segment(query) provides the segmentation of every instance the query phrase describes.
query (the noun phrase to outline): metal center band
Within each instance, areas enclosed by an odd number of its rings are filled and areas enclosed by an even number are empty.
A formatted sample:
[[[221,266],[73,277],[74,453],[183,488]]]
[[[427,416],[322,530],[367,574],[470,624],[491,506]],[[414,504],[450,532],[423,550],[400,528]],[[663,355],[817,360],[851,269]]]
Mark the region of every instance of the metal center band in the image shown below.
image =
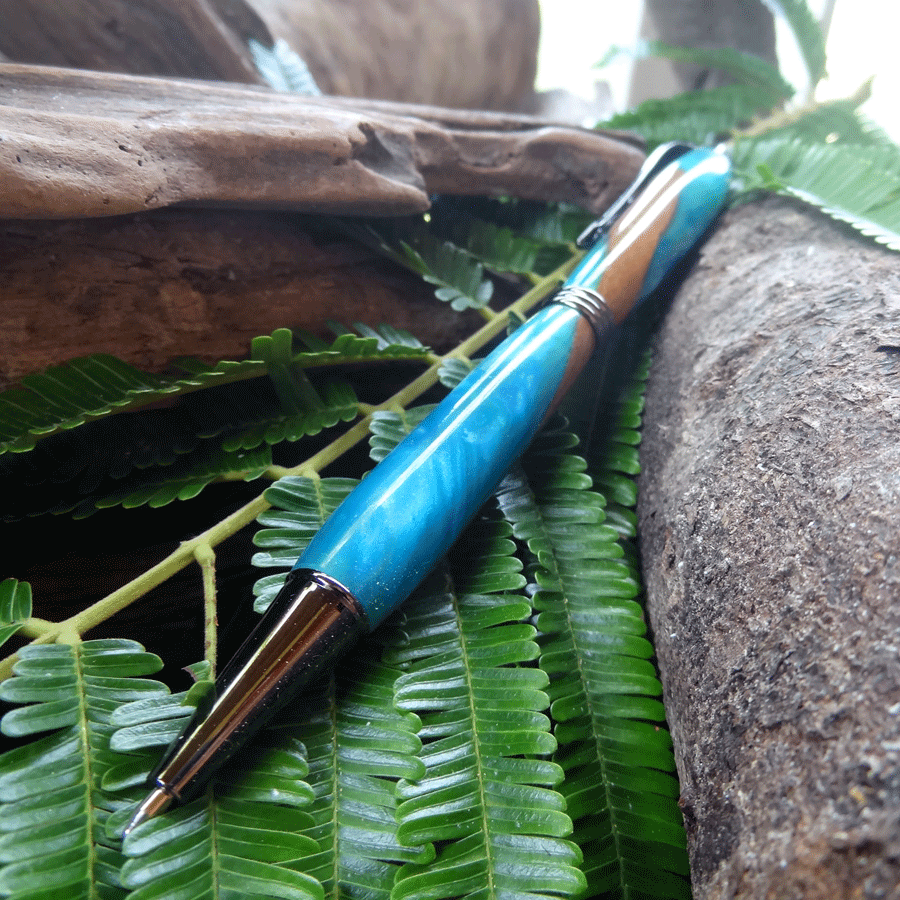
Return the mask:
[[[585,317],[593,330],[598,341],[605,339],[606,335],[615,326],[615,320],[613,314],[602,295],[592,289],[582,286],[564,286],[551,302],[561,304],[574,309]]]

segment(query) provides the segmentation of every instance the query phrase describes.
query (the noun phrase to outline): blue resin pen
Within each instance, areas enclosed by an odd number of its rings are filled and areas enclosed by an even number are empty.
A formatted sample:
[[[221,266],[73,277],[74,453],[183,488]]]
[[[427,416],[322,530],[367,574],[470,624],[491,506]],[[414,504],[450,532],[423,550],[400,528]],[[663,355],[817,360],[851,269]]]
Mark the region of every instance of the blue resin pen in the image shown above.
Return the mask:
[[[218,767],[281,707],[335,660],[358,637],[374,628],[407,597],[446,552],[523,451],[597,347],[605,343],[612,328],[661,283],[674,264],[696,245],[725,204],[731,167],[724,153],[669,143],[650,154],[633,185],[579,240],[588,251],[554,299],[508,337],[436,407],[434,411],[362,480],[317,533],[286,578],[285,584],[246,641],[217,677],[213,697],[197,711],[151,777],[151,792],[138,808],[125,833],[179,801],[195,797]]]

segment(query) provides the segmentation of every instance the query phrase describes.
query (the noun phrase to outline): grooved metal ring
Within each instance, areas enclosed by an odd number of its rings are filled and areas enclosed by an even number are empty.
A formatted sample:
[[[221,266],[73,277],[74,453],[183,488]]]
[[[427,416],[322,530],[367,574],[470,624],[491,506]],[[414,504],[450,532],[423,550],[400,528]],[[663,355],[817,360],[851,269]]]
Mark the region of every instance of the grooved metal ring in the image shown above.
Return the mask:
[[[603,340],[608,332],[615,326],[615,320],[613,314],[602,295],[598,292],[583,286],[564,286],[552,301],[570,307],[580,313],[586,318],[594,332],[598,341]]]

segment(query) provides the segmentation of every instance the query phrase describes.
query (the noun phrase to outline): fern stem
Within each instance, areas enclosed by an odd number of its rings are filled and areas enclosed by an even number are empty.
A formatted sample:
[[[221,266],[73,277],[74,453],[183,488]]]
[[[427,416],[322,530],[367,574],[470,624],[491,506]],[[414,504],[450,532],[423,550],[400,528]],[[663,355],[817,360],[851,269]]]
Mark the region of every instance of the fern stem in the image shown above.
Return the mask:
[[[216,666],[217,628],[217,596],[216,587],[215,552],[210,544],[204,543],[197,547],[195,551],[195,558],[201,569],[203,585],[204,603],[204,655],[211,668],[212,677],[215,678]]]
[[[849,102],[853,107],[857,107],[870,98],[872,85],[871,77],[847,98],[825,101],[817,101],[813,100],[788,110],[779,109],[746,128],[734,130],[731,135],[732,140],[761,137],[769,133],[795,124],[811,114],[833,107],[838,108]]]
[[[105,621],[163,583],[196,560],[203,547],[211,549],[255,520],[270,505],[261,494],[206,531],[184,542],[168,556],[136,578],[79,613],[59,623],[45,623],[34,618],[32,633],[37,632],[32,642],[42,644],[58,641],[63,634],[74,632],[81,635]],[[467,359],[500,334],[511,317],[523,317],[552,291],[574,268],[581,256],[577,254],[558,267],[516,301],[498,313],[492,313],[488,322],[453,350],[436,360],[427,370],[383,403],[374,408],[373,412],[400,407],[404,408],[437,383],[441,364],[448,359]],[[344,454],[368,435],[372,414],[370,413],[336,439],[301,464],[281,471],[282,475],[317,477],[319,471]],[[9,677],[17,658],[15,654],[0,661],[0,682]]]

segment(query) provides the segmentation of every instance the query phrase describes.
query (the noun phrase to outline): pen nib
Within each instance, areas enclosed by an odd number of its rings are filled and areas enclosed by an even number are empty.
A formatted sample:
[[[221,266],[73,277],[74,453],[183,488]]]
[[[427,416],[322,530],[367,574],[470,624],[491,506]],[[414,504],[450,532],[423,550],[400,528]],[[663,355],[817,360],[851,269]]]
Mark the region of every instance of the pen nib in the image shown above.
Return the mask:
[[[123,832],[123,838],[127,838],[137,826],[163,812],[173,801],[173,797],[162,788],[158,787],[153,789],[150,793],[141,803]]]

